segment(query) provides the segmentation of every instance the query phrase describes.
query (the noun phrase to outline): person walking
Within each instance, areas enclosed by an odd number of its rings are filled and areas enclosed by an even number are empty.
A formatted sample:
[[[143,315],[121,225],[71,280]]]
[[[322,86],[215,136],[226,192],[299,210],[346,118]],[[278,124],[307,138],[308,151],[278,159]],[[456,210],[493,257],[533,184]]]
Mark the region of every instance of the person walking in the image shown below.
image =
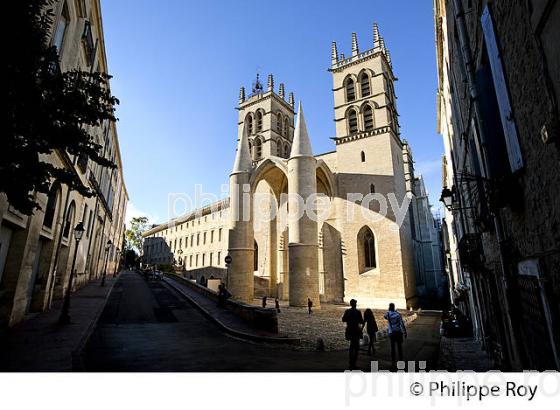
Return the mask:
[[[342,320],[346,324],[345,339],[350,341],[349,352],[349,366],[350,370],[355,370],[359,352],[360,340],[362,336],[364,321],[361,312],[357,308],[357,301],[353,298],[350,302],[351,307],[345,311]]]
[[[275,307],[277,311],[277,313],[280,313],[281,312],[279,304],[279,302],[278,298],[275,298]]]
[[[266,308],[267,304],[267,296],[263,296],[262,299],[262,307],[265,308]]]
[[[366,326],[366,330],[369,337],[368,354],[371,355],[375,353],[374,343],[376,340],[376,334],[378,330],[378,326],[376,322],[375,317],[372,310],[368,308],[364,313],[364,321]]]
[[[403,343],[403,337],[406,338],[407,336],[407,332],[401,315],[395,309],[394,303],[389,303],[389,310],[385,313],[384,317],[388,322],[388,332],[390,340],[391,346],[391,356],[393,367],[395,367],[396,363],[396,355],[395,346],[398,351],[398,357],[399,361],[403,361],[403,351],[402,347]]]
[[[312,308],[313,304],[312,300],[308,297],[307,306],[308,304],[308,314],[310,315],[312,312]]]

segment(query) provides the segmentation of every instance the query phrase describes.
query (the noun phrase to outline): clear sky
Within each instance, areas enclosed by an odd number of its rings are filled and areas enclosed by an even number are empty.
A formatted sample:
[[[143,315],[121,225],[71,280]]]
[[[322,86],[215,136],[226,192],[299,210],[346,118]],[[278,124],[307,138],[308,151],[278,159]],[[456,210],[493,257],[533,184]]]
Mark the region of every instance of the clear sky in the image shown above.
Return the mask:
[[[437,199],[441,190],[440,166],[444,143],[436,132],[436,93],[437,83],[432,0],[373,0],[356,3],[330,0],[269,2],[265,1],[102,0],[102,12],[109,69],[112,76],[112,92],[122,101],[116,114],[119,118],[118,129],[126,185],[130,196],[128,217],[146,215],[154,222],[164,222],[168,217],[168,193],[194,194],[195,184],[201,184],[205,192],[220,194],[223,184],[227,184],[235,153],[238,93],[243,84],[249,92],[258,70],[265,84],[268,73],[274,74],[276,89],[281,81],[286,84],[286,94],[293,90],[296,101],[302,100],[314,154],[331,151],[335,146],[330,139],[335,133],[331,74],[327,70],[330,64],[331,41],[337,41],[339,51],[349,55],[351,50],[351,32],[357,32],[360,50],[372,48],[372,23],[376,21],[391,53],[394,71],[398,79],[395,85],[402,135],[411,144],[417,172],[424,175],[433,205],[439,207]]]

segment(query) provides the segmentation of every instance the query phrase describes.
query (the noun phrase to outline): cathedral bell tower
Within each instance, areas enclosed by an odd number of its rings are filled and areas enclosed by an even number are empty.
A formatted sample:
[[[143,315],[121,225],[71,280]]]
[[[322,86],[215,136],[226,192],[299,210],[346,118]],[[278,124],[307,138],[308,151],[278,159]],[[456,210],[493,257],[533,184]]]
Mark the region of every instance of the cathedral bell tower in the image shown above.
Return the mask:
[[[251,158],[254,165],[267,157],[274,156],[287,159],[290,154],[294,133],[294,96],[291,92],[287,102],[285,98],[285,87],[283,83],[279,84],[278,93],[275,92],[273,74],[268,75],[266,91],[257,73],[256,79],[253,84],[251,93],[246,98],[245,88],[241,86],[237,109],[239,113],[238,122],[238,141],[240,140],[245,128],[247,133]]]

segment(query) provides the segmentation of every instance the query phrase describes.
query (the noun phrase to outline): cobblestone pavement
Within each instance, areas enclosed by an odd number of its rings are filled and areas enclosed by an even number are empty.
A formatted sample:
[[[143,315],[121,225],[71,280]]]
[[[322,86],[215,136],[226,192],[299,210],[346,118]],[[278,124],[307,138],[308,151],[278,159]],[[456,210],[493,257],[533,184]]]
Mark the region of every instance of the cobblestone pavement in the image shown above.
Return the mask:
[[[458,370],[470,370],[478,372],[485,372],[494,368],[492,360],[488,356],[481,348],[480,344],[471,338],[451,338],[442,336],[440,343],[440,351],[438,363],[438,369],[450,371],[454,372]]]
[[[321,309],[312,311],[312,314],[308,314],[307,308],[300,308],[288,306],[287,302],[281,301],[280,306],[281,311],[278,315],[278,321],[279,333],[291,337],[299,338],[302,344],[296,348],[303,350],[316,350],[318,339],[322,339],[326,351],[348,350],[348,341],[345,340],[345,325],[341,320],[345,310],[349,308],[349,305],[337,304],[322,304]],[[383,316],[386,310],[373,310],[380,333],[387,329],[387,323]],[[400,311],[404,319],[414,312]],[[274,306],[274,299],[269,300],[267,307]],[[263,301],[255,299],[255,304],[260,305]],[[367,309],[358,307],[362,313]]]

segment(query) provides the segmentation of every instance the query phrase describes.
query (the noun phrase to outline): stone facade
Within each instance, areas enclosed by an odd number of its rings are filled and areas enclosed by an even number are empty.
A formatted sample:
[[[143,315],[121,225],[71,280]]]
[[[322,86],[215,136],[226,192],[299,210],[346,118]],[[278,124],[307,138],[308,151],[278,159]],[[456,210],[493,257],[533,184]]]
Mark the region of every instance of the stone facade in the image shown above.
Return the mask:
[[[347,302],[352,298],[358,299],[361,306],[385,308],[390,301],[403,308],[417,303],[410,219],[406,206],[401,216],[392,204],[408,204],[403,153],[393,84],[395,80],[389,52],[375,25],[373,47],[361,53],[354,34],[352,54],[348,57],[339,54],[334,43],[330,70],[333,76],[334,108],[336,131],[334,152],[313,155],[302,109],[298,110],[295,126],[294,97],[290,92],[287,102],[284,83],[276,92],[272,75],[268,76],[266,90],[258,76],[249,95],[242,86],[239,97],[238,145],[235,163],[231,173],[229,202],[221,202],[230,213],[204,225],[185,225],[218,212],[211,206],[145,232],[144,257],[147,263],[156,263],[155,257],[167,262],[182,258],[187,277],[206,268],[222,266],[226,253],[232,257],[232,265],[224,272],[226,285],[236,298],[249,302],[257,295],[264,294],[286,300],[293,306],[305,306],[309,297],[317,308],[324,302]],[[305,199],[318,195],[320,200],[311,207],[314,211],[328,205],[322,218],[315,222],[305,215],[297,220],[281,217],[301,210],[301,204],[284,200],[288,194],[296,194]],[[209,243],[193,247],[185,238],[218,229],[227,229],[228,234],[213,249]],[[239,218],[245,211],[250,218]],[[191,263],[198,253],[198,264]]]
[[[453,299],[471,316],[476,337],[493,355],[498,366],[507,369],[560,369],[559,353],[560,243],[560,209],[557,205],[560,187],[556,174],[560,162],[559,135],[560,60],[557,40],[560,36],[560,5],[555,1],[518,0],[498,1],[434,0],[439,85],[438,96],[438,127],[444,139],[445,148],[443,186],[454,201],[445,214],[446,235],[448,239],[446,259]]]
[[[64,167],[75,170],[85,185],[98,194],[90,198],[83,197],[74,191],[70,192],[66,186],[53,181],[49,195],[35,194],[42,209],[29,216],[22,215],[8,203],[4,194],[0,194],[0,324],[11,326],[23,320],[27,314],[47,310],[54,298],[60,298],[66,290],[76,242],[73,236],[73,228],[82,221],[86,230],[78,248],[76,266],[75,288],[79,288],[88,281],[99,277],[107,263],[107,272],[112,273],[117,269],[119,258],[118,249],[121,245],[124,231],[124,220],[128,196],[123,180],[121,160],[115,124],[107,122],[97,130],[97,142],[103,146],[104,155],[116,162],[117,168],[113,170],[103,168],[89,161],[58,151],[42,159],[59,167]],[[60,66],[63,71],[78,68],[108,72],[104,45],[100,5],[98,0],[55,1],[52,43],[59,48]],[[114,244],[107,253],[106,245],[109,240]]]

